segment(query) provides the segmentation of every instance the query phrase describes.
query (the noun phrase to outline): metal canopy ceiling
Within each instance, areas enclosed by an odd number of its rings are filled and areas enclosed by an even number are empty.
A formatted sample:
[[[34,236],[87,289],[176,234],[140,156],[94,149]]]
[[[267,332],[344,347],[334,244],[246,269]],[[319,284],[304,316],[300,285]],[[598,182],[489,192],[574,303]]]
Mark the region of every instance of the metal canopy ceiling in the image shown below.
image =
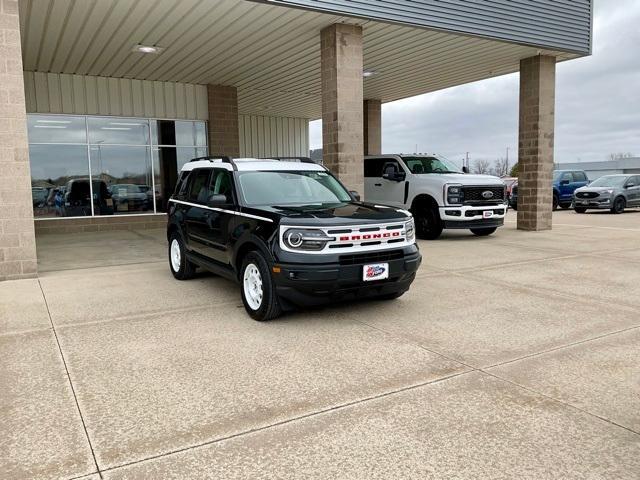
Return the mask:
[[[221,84],[238,86],[240,113],[317,118],[321,117],[320,82],[320,29],[337,21],[363,25],[365,69],[375,71],[375,75],[364,80],[365,98],[377,98],[386,102],[508,73],[518,71],[520,59],[537,54],[539,50],[532,47],[403,26],[363,20],[241,0],[21,0],[20,5],[24,67],[28,71],[92,75],[202,84]],[[158,55],[137,53],[131,50],[137,44],[154,45],[165,49]],[[561,60],[575,58],[576,54],[549,51]]]

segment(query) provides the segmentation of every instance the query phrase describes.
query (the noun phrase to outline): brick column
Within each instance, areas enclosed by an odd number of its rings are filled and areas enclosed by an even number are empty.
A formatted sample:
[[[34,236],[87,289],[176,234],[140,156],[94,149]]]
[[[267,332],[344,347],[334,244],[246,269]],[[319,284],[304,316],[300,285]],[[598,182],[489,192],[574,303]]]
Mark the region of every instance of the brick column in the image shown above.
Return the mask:
[[[362,27],[344,24],[334,24],[322,30],[321,35],[322,118],[323,124],[323,163],[342,180],[349,189],[356,190],[363,196],[364,190],[363,159],[363,50]]]
[[[381,120],[381,101],[374,99],[364,100],[364,113],[363,117],[364,123],[364,155],[381,155],[381,129],[382,125]]]
[[[34,277],[37,272],[33,209],[32,204],[30,171],[26,123],[26,113],[17,0],[0,0],[0,280]]]
[[[519,170],[517,228],[523,230],[548,230],[552,228],[552,179],[554,160],[555,76],[556,62],[555,57],[542,55],[521,60],[520,67],[519,154],[518,160]]]
[[[207,85],[208,95],[209,127],[209,152],[213,155],[225,155],[233,157],[240,157],[238,108],[237,88],[232,86],[214,85]]]

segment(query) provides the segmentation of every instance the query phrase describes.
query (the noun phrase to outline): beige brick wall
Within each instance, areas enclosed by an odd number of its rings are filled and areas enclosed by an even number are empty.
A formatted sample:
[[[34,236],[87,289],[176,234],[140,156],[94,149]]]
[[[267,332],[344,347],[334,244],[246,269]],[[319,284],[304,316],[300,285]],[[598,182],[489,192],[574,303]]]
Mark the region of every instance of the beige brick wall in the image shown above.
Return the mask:
[[[167,214],[151,214],[149,215],[119,215],[99,217],[69,218],[39,219],[35,221],[35,231],[37,236],[51,234],[88,232],[129,230],[165,229],[167,224]]]
[[[366,99],[364,103],[363,115],[364,127],[363,131],[364,135],[364,155],[378,155],[382,153],[381,144],[381,125],[381,101],[376,99]]]
[[[517,217],[518,230],[547,230],[552,228],[552,181],[554,158],[555,77],[556,62],[555,57],[542,55],[521,60],[520,71],[519,150],[518,212]]]
[[[334,24],[322,30],[321,35],[322,122],[323,134],[323,163],[346,184],[349,189],[356,190],[362,195],[364,191],[363,160],[364,145],[363,124],[363,50],[362,27],[343,24]]]
[[[240,145],[238,111],[237,88],[232,86],[212,85],[207,85],[208,97],[209,121],[209,152],[213,155],[225,155],[233,157],[240,157]]]
[[[19,22],[18,15],[18,2],[14,0],[0,0],[0,280],[34,277],[37,273],[35,241],[26,122],[26,115],[23,80]]]

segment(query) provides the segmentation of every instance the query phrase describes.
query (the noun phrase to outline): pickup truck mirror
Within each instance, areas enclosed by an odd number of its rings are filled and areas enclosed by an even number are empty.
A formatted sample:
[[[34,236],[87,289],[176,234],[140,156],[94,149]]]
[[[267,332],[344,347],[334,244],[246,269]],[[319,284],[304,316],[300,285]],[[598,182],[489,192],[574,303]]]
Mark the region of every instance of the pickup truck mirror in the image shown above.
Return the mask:
[[[625,188],[629,189],[627,188],[635,187],[636,185],[635,183],[631,182],[629,183],[627,183],[625,187]]]
[[[353,198],[357,201],[360,201],[361,199],[360,195],[357,191],[351,190],[353,191],[349,191],[349,192]]]
[[[210,206],[215,206],[224,205],[228,203],[226,195],[218,194],[214,194],[210,195],[207,201],[207,205]]]
[[[395,181],[397,182],[404,181],[406,177],[406,173],[404,172],[394,172],[392,173],[384,173],[382,177],[383,178],[390,181]]]
[[[462,168],[462,172],[466,174],[470,173],[469,168],[467,166],[463,166]]]
[[[571,182],[568,180],[562,180],[560,183],[560,185],[567,185]]]

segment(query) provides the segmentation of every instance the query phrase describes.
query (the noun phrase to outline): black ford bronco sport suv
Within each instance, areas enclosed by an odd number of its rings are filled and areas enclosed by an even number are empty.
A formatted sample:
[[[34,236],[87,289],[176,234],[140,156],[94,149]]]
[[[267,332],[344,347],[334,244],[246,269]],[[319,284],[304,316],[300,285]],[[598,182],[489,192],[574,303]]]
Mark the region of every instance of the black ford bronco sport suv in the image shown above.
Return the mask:
[[[205,157],[192,160],[183,166],[174,194],[169,202],[168,218],[169,264],[174,277],[180,280],[191,278],[199,267],[240,283],[244,306],[251,317],[259,321],[275,318],[284,310],[342,299],[372,297],[388,299],[397,298],[409,289],[422,259],[415,241],[414,223],[410,213],[400,209],[358,202],[355,192],[348,191],[326,168],[307,159],[231,159],[227,157]]]

